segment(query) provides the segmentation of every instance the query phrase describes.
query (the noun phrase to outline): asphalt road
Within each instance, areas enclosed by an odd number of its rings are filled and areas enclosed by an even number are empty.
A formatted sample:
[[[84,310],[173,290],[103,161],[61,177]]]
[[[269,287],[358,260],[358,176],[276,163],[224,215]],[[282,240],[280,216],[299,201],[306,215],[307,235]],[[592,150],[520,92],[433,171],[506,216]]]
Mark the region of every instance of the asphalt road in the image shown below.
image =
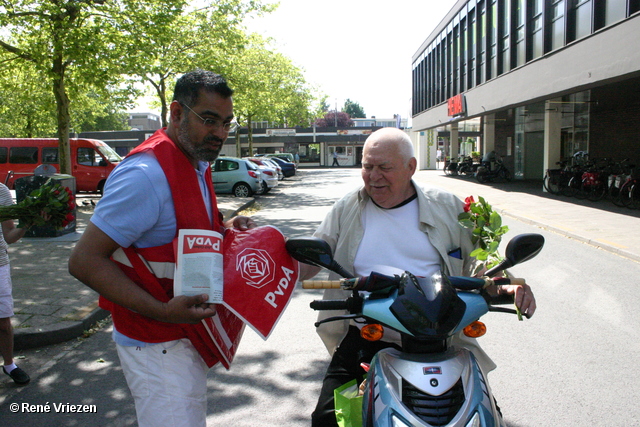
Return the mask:
[[[535,290],[539,308],[533,319],[518,322],[515,316],[493,313],[484,317],[489,331],[480,343],[499,366],[488,377],[509,427],[560,426],[640,426],[639,390],[640,342],[638,335],[640,319],[635,310],[640,304],[636,290],[640,269],[640,264],[544,230],[508,218],[510,230],[506,238],[525,232],[539,232],[546,237],[546,247],[537,258],[511,269],[515,275],[525,277]],[[307,427],[329,356],[314,331],[315,315],[307,304],[321,293],[298,289],[269,340],[264,341],[247,328],[231,371],[217,366],[208,374],[209,426],[253,427],[258,426]],[[37,378],[27,387],[11,389],[0,401],[0,424],[10,426],[118,426],[135,425],[135,411],[106,326],[88,339],[25,352],[21,363],[29,363],[37,373]],[[354,169],[304,170],[298,177],[286,180],[270,194],[257,200],[256,210],[250,213],[261,223],[274,225],[291,237],[310,235],[336,199],[359,184],[359,171]],[[79,404],[96,406],[93,413],[70,413],[68,408]],[[19,412],[11,412],[11,404],[18,404]],[[31,407],[41,412],[26,412]],[[47,404],[51,411],[42,413]]]

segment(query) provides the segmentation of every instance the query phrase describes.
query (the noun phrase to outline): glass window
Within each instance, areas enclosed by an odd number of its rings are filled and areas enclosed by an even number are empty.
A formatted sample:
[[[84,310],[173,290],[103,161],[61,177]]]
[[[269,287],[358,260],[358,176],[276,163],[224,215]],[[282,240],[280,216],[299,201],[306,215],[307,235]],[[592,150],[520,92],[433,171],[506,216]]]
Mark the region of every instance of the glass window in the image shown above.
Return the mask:
[[[531,22],[531,59],[537,58],[543,54],[543,42],[542,19],[542,14],[543,13],[539,12],[533,16]],[[541,1],[539,0],[535,2],[536,6]]]
[[[592,28],[592,0],[574,0],[575,4],[574,8],[575,10],[575,38],[576,40],[591,34]]]
[[[101,161],[103,160],[99,153],[92,148],[86,147],[79,147],[77,150],[77,160],[78,164],[86,166],[99,166]]]
[[[7,155],[8,151],[7,147],[0,147],[0,163],[6,163],[7,161]]]
[[[38,161],[38,147],[11,147],[10,150],[10,163],[21,164],[36,164]]]
[[[112,163],[117,163],[121,161],[122,161],[122,157],[114,150],[109,146],[105,145],[98,145],[98,149],[104,157],[105,157]]]
[[[565,0],[556,0],[553,4],[551,9],[552,21],[551,25],[552,29],[551,33],[551,49],[554,50],[564,46],[565,42],[565,18],[564,14],[565,6]]]
[[[59,152],[58,148],[54,147],[46,147],[42,149],[42,163],[53,164],[57,164],[58,162],[58,152]]]
[[[605,25],[610,25],[626,17],[626,0],[606,0],[605,21]]]

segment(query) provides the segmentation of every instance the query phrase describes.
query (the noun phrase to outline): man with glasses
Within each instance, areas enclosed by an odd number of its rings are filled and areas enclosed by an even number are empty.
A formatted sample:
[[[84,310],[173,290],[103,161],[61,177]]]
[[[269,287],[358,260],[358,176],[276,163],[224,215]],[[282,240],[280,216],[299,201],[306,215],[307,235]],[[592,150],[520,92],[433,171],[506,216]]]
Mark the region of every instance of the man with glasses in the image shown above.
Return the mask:
[[[175,264],[173,241],[179,229],[205,229],[221,231],[225,228],[249,229],[257,226],[250,218],[238,216],[224,223],[218,210],[211,180],[210,162],[216,159],[234,124],[232,92],[222,76],[207,71],[197,70],[184,75],[177,81],[170,109],[170,124],[157,132],[130,153],[109,176],[101,199],[82,237],[72,252],[68,267],[72,274],[100,294],[100,306],[112,312],[114,328],[113,336],[128,385],[134,398],[139,426],[206,426],[206,378],[208,368],[217,363],[219,354],[199,321],[215,316],[220,307],[206,303],[208,295],[173,297],[173,275]]]

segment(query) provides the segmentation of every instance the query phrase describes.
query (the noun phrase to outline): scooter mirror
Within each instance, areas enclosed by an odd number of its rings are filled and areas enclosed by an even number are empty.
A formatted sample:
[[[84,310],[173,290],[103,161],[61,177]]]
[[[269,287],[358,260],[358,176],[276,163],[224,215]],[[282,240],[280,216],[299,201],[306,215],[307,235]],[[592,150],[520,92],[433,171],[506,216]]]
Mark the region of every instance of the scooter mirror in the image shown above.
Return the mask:
[[[287,240],[285,246],[289,254],[295,259],[301,262],[326,268],[330,268],[333,258],[331,249],[327,242],[321,239],[313,237],[307,238],[293,238]]]
[[[485,275],[491,277],[500,271],[526,261],[534,257],[540,252],[544,245],[544,238],[541,234],[529,233],[527,234],[520,234],[511,239],[507,245],[505,252],[505,258],[501,263],[485,272]]]
[[[285,246],[289,254],[295,259],[304,263],[326,268],[337,273],[343,277],[348,278],[353,278],[354,276],[348,272],[338,263],[333,259],[332,250],[328,243],[321,239],[314,237],[306,238],[293,238],[287,240]]]

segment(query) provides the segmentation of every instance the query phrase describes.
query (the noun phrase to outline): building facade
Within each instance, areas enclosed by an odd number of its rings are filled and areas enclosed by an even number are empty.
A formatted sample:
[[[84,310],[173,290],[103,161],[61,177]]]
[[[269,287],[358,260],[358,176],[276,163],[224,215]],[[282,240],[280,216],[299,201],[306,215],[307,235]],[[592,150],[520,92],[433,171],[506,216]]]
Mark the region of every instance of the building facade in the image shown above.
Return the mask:
[[[134,130],[156,130],[162,127],[161,123],[161,119],[159,115],[152,113],[143,112],[139,113],[137,112],[129,113],[128,125]]]
[[[444,153],[454,158],[459,155],[459,129],[467,121],[479,119],[480,148],[482,152],[496,151],[519,179],[542,179],[547,168],[553,168],[557,162],[580,151],[587,151],[591,158],[629,159],[640,166],[640,152],[636,137],[640,106],[640,51],[635,47],[640,35],[640,0],[459,0],[412,57],[412,125],[421,168],[429,168],[440,138],[445,140]]]

